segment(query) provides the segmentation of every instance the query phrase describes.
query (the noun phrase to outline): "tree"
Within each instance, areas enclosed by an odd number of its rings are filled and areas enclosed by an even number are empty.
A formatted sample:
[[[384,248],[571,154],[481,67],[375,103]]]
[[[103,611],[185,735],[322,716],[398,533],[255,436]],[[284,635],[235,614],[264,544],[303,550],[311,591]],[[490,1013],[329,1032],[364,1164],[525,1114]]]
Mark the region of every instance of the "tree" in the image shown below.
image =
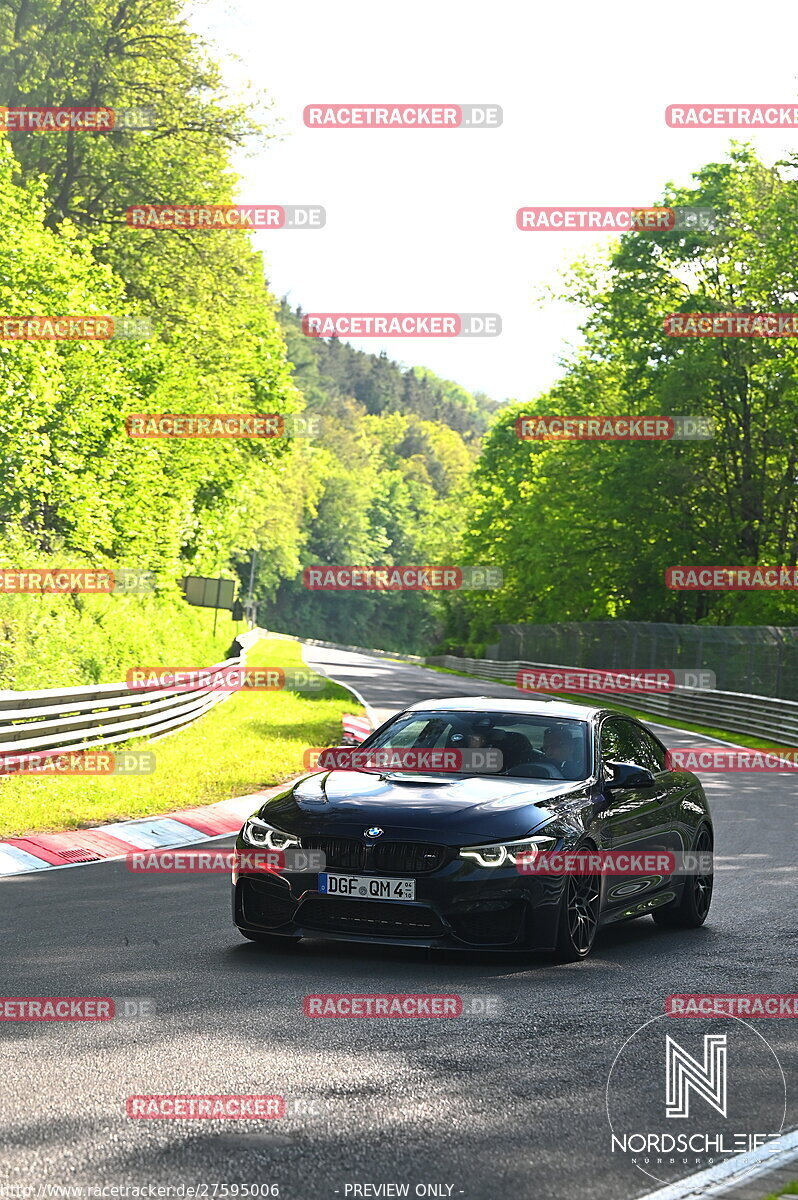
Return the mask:
[[[554,621],[622,616],[630,619],[792,624],[795,606],[788,593],[677,593],[665,588],[665,568],[689,562],[725,565],[756,563],[795,564],[798,553],[797,458],[794,430],[798,413],[798,351],[790,340],[711,338],[690,340],[666,337],[663,320],[670,312],[792,311],[795,306],[794,262],[798,232],[798,192],[792,163],[765,168],[747,148],[735,147],[726,162],[707,165],[689,188],[668,187],[661,203],[714,208],[719,218],[715,232],[629,233],[601,259],[577,264],[567,280],[567,297],[588,309],[584,347],[571,361],[562,380],[546,395],[503,412],[492,426],[474,475],[462,548],[472,561],[494,563],[505,571],[506,588],[496,595],[461,597],[450,603],[452,636],[491,640],[494,621]],[[715,439],[702,442],[524,442],[515,435],[514,420],[520,414],[697,414],[714,421]]]

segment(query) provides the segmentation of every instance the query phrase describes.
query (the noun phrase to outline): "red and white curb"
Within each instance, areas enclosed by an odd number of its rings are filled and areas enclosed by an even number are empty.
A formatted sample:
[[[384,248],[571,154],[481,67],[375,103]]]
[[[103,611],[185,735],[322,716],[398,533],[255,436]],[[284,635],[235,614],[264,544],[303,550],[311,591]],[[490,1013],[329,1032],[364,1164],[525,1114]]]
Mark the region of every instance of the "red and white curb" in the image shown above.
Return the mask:
[[[268,799],[284,790],[292,780],[249,795],[154,817],[117,822],[82,830],[28,834],[22,837],[0,840],[0,878],[41,871],[125,858],[131,851],[139,849],[176,848],[237,833],[245,820]],[[367,717],[343,716],[344,735],[360,742],[372,731]]]
[[[174,848],[237,833],[245,820],[267,799],[283,790],[288,784],[281,784],[276,787],[250,795],[154,817],[113,823],[93,828],[50,833],[35,833],[0,841],[0,877],[124,858],[135,849]]]
[[[343,715],[342,719],[344,742],[351,741],[357,744],[365,740],[372,731],[371,723],[366,716]]]

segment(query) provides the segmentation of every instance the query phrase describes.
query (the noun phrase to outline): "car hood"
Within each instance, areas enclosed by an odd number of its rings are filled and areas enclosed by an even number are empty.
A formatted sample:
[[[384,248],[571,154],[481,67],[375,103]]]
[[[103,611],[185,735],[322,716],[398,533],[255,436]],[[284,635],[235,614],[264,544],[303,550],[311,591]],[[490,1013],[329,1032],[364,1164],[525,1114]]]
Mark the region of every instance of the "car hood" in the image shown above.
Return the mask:
[[[476,776],[451,778],[394,773],[386,776],[361,771],[335,770],[304,777],[283,794],[267,802],[259,811],[264,820],[289,833],[361,837],[366,827],[378,825],[387,837],[403,839],[414,837],[452,844],[475,838],[496,839],[522,836],[548,822],[564,806],[569,806],[588,794],[585,784],[559,780],[523,781],[504,777]]]

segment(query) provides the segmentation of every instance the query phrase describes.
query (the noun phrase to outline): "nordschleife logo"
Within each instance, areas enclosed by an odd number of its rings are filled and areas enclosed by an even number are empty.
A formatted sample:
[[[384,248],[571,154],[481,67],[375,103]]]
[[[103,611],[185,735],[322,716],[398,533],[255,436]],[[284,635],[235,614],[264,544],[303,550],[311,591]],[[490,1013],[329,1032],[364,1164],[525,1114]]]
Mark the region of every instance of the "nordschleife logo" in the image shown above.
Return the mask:
[[[665,1185],[760,1148],[781,1135],[786,1116],[786,1084],[783,1069],[771,1045],[752,1023],[735,1017],[710,1017],[678,1022],[668,1015],[647,1020],[622,1043],[610,1067],[606,1091],[610,1155],[623,1158],[650,1179]],[[670,1032],[677,1024],[678,1039]]]
[[[704,1036],[703,1053],[703,1062],[699,1062],[668,1034],[665,1038],[666,1054],[666,1118],[688,1118],[691,1090],[708,1103],[723,1117],[727,1117],[727,1034],[710,1034]]]

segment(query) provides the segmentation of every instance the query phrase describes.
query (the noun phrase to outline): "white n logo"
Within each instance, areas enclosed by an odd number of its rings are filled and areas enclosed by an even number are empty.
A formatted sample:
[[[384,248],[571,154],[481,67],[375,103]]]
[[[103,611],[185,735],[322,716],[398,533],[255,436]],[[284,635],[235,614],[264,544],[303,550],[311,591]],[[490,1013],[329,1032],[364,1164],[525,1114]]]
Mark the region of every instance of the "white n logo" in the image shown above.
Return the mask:
[[[666,1035],[666,1117],[671,1118],[686,1118],[689,1114],[689,1094],[690,1088],[725,1118],[727,1114],[727,1035],[704,1035],[704,1060],[702,1065],[668,1035]]]

